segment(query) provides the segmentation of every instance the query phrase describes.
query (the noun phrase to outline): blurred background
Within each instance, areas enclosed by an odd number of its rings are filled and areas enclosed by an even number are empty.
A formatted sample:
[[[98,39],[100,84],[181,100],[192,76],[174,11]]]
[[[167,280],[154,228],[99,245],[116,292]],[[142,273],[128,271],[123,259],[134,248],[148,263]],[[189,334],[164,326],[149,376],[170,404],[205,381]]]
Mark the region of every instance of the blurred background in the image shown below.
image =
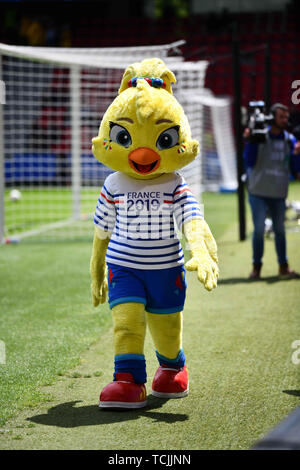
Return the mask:
[[[34,1],[20,0],[0,3],[0,41],[9,44],[36,46],[69,47],[114,47],[150,45],[171,43],[179,39],[185,39],[186,43],[183,48],[183,54],[186,60],[210,60],[204,85],[218,95],[233,95],[233,90],[231,54],[232,44],[232,26],[235,21],[238,26],[238,37],[242,54],[242,101],[245,107],[250,99],[264,96],[264,44],[270,43],[272,83],[271,90],[271,100],[283,102],[291,106],[293,121],[299,122],[299,107],[291,104],[291,82],[299,78],[299,27],[298,22],[300,6],[296,0],[218,0],[205,1],[195,0],[125,0],[118,3],[98,0],[90,1],[65,0],[59,2],[46,0]]]
[[[212,1],[186,0],[125,0],[121,2],[64,0],[59,2],[46,0],[34,1],[0,1],[1,78],[6,88],[6,100],[0,132],[4,157],[4,183],[0,184],[0,206],[5,208],[5,225],[1,218],[0,239],[4,241],[17,234],[28,233],[44,225],[48,236],[52,232],[47,224],[60,224],[72,218],[81,221],[91,219],[98,189],[109,170],[95,160],[91,153],[91,139],[96,134],[103,113],[117,92],[123,70],[133,59],[154,56],[166,57],[178,65],[172,67],[179,81],[175,93],[187,112],[195,138],[200,142],[200,160],[188,170],[187,178],[194,191],[200,198],[203,191],[239,190],[240,238],[245,238],[242,154],[241,133],[247,122],[248,104],[250,100],[265,100],[268,109],[273,102],[285,103],[290,109],[290,131],[300,124],[300,108],[297,101],[292,102],[293,86],[300,78],[299,51],[300,36],[298,30],[299,2],[291,0],[216,0]],[[32,57],[30,46],[38,50],[39,58]],[[74,87],[80,89],[80,96],[71,92]],[[55,236],[66,232],[55,227]],[[74,149],[77,145],[80,150],[76,161]],[[104,48],[112,48],[107,55]],[[71,74],[78,69],[78,75]]]
[[[292,100],[293,93],[297,93],[297,82],[300,78],[300,38],[297,21],[300,10],[299,2],[292,0],[216,0],[212,1],[188,0],[126,0],[115,3],[99,0],[89,1],[66,0],[60,2],[48,0],[32,1],[0,1],[0,41],[4,46],[1,53],[1,75],[6,87],[6,100],[0,132],[4,157],[4,183],[0,191],[1,207],[5,206],[5,227],[0,236],[2,240],[12,235],[30,231],[46,223],[59,223],[67,219],[87,220],[92,217],[95,196],[108,170],[95,161],[91,153],[91,139],[96,133],[103,113],[117,92],[123,70],[132,60],[155,55],[173,60],[178,83],[175,93],[187,112],[195,138],[200,142],[200,160],[185,175],[200,198],[203,191],[239,190],[240,239],[245,238],[242,154],[241,133],[247,122],[248,103],[252,100],[265,100],[267,112],[273,102],[281,102],[290,108],[289,131],[300,125],[300,107],[297,99]],[[55,201],[47,210],[41,200]],[[38,58],[32,57],[30,46],[41,54]],[[75,86],[80,90],[80,96],[72,95]],[[76,162],[74,147],[81,147]],[[104,48],[112,48],[107,55]],[[77,78],[71,73],[78,70]]]

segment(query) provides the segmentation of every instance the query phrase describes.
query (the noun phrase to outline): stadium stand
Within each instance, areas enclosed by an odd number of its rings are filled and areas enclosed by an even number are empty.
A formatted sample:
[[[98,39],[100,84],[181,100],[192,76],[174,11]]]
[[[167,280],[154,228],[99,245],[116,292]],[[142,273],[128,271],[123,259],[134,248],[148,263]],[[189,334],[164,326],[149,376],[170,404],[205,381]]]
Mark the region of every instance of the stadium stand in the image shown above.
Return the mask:
[[[281,101],[290,105],[291,90],[290,85],[292,81],[299,78],[299,55],[300,37],[298,33],[297,16],[296,11],[292,9],[287,9],[283,12],[235,13],[224,12],[219,14],[198,15],[183,19],[174,17],[158,19],[153,19],[142,17],[130,17],[130,29],[127,22],[122,19],[108,19],[102,15],[92,17],[73,14],[67,25],[63,23],[59,26],[60,30],[55,32],[46,30],[44,35],[39,36],[52,41],[56,37],[57,44],[50,44],[59,46],[68,28],[72,47],[113,47],[170,43],[175,40],[184,38],[186,42],[184,49],[184,56],[189,60],[209,60],[211,64],[206,77],[206,87],[210,89],[217,95],[233,95],[231,47],[232,43],[231,28],[233,21],[237,22],[239,31],[240,47],[243,53],[242,60],[243,92],[242,101],[245,106],[250,99],[262,97],[264,92],[264,44],[270,43],[272,84],[272,102]],[[9,43],[17,43],[12,37],[11,28],[5,28],[3,20],[0,26],[0,42]],[[22,31],[23,36],[18,38],[19,43],[25,44],[24,25]],[[27,33],[27,41],[31,40]]]

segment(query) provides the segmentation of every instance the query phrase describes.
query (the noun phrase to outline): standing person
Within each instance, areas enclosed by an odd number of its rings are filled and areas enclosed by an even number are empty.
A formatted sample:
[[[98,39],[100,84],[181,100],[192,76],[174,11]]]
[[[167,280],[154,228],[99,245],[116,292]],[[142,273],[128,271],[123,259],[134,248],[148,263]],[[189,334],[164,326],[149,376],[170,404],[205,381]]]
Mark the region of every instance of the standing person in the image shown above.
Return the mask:
[[[300,143],[295,136],[286,131],[289,118],[289,108],[280,103],[276,103],[272,107],[273,120],[267,131],[265,142],[255,143],[247,140],[244,151],[244,160],[247,171],[248,181],[249,202],[251,207],[254,229],[252,241],[253,255],[253,269],[249,278],[256,279],[260,278],[264,248],[264,230],[267,210],[272,220],[275,237],[275,244],[280,276],[300,277],[297,273],[289,267],[286,249],[286,240],[284,223],[285,219],[285,202],[288,192],[289,176],[291,170],[300,182]],[[246,140],[251,134],[247,127],[243,133]]]

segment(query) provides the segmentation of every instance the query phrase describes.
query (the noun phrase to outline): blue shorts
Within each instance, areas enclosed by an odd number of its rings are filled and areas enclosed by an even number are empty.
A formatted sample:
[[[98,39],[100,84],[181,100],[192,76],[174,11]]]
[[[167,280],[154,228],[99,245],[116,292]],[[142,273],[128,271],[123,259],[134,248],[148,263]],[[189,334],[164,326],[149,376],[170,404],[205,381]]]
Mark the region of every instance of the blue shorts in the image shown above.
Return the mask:
[[[107,263],[108,268],[109,302],[110,308],[122,303],[134,302],[143,303],[146,311],[150,313],[165,314],[174,313],[182,311],[184,306],[186,291],[186,276],[184,264],[174,268],[158,270],[144,270],[125,267]]]

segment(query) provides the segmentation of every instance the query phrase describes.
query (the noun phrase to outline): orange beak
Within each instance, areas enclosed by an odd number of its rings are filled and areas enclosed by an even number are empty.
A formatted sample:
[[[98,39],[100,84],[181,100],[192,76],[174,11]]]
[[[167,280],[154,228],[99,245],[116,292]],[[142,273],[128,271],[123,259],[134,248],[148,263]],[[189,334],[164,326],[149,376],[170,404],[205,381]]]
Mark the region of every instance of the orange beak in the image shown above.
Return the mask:
[[[129,155],[129,163],[132,169],[138,173],[143,174],[149,174],[155,171],[159,167],[160,163],[160,155],[153,150],[149,148],[145,147],[141,147],[132,151]]]

